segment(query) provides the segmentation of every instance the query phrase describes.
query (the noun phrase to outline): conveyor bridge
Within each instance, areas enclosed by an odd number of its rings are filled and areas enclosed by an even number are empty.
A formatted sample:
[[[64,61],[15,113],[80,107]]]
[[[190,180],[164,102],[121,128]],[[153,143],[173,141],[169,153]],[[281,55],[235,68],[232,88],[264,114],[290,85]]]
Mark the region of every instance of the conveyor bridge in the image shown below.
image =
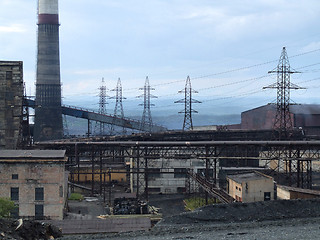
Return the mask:
[[[147,124],[145,124],[144,128],[140,121],[132,119],[126,118],[119,118],[111,115],[103,114],[96,112],[92,110],[76,107],[74,106],[62,105],[62,114],[73,117],[86,119],[89,121],[94,121],[113,125],[126,128],[138,130],[143,131],[147,131],[156,132],[162,132],[167,130],[165,127],[153,124],[151,126]],[[35,101],[31,99],[26,99],[26,102],[29,107],[34,108],[35,108]]]

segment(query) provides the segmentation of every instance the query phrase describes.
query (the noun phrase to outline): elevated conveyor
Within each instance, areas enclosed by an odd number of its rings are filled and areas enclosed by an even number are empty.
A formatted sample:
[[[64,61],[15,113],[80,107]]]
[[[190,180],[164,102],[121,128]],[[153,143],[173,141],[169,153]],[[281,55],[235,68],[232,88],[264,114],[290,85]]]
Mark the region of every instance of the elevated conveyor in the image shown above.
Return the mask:
[[[217,187],[212,183],[205,179],[205,177],[193,172],[194,171],[188,171],[187,174],[194,180],[207,192],[214,197],[220,200],[221,202],[225,203],[229,203],[236,202],[234,201],[236,200],[223,190]]]
[[[144,130],[141,126],[141,122],[137,120],[126,118],[120,118],[105,114],[101,114],[92,110],[77,107],[65,105],[62,105],[62,114],[73,117],[86,119],[89,120],[113,125],[132,129],[144,131],[148,131],[151,129],[151,132],[159,132],[168,131],[165,127],[157,125],[151,125],[151,128],[146,124]],[[34,108],[35,108],[35,101],[31,99],[26,99],[26,102],[29,107]]]

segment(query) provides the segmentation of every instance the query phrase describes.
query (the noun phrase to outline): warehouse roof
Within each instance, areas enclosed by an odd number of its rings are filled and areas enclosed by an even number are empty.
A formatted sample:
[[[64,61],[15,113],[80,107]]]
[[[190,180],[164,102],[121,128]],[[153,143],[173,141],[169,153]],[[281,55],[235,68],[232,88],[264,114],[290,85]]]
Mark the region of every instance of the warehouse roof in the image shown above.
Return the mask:
[[[294,114],[320,114],[320,104],[297,104],[293,105],[290,105],[290,112]],[[272,110],[276,111],[276,104],[268,104],[252,109],[242,112],[244,113],[260,109],[263,109],[272,111]]]
[[[45,160],[57,160],[62,161],[60,160],[65,160],[65,150],[1,150],[0,153],[0,162],[3,161],[1,162],[8,160],[40,160],[38,159]]]
[[[229,175],[226,177],[238,183],[240,183],[255,180],[268,179],[272,179],[272,177],[266,175],[255,171],[254,172],[244,173],[233,175]]]

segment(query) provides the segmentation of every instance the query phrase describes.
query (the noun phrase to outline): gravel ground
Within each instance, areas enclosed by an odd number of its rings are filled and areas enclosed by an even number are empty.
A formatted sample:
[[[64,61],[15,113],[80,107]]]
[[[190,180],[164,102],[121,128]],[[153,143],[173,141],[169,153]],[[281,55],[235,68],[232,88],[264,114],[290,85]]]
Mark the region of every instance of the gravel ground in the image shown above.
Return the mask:
[[[137,239],[141,240],[160,239],[263,239],[319,239],[320,233],[319,223],[320,219],[320,200],[304,200],[280,201],[260,202],[247,204],[235,203],[228,205],[221,204],[203,207],[195,211],[166,217],[148,232],[138,232],[117,234],[78,236],[64,236],[62,240],[79,239],[83,240],[88,239],[96,239],[100,240],[107,239]]]

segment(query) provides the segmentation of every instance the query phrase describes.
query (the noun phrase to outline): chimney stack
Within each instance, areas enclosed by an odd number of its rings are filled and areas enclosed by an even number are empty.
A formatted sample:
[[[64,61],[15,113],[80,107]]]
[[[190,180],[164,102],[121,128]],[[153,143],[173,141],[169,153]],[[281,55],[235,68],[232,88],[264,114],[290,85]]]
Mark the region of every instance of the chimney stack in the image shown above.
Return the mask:
[[[38,0],[38,34],[37,65],[36,88],[36,100],[34,134],[34,141],[44,141],[57,139],[61,139],[63,136],[63,129],[61,103],[61,93],[60,70],[59,41],[59,25],[58,4],[58,0]]]

